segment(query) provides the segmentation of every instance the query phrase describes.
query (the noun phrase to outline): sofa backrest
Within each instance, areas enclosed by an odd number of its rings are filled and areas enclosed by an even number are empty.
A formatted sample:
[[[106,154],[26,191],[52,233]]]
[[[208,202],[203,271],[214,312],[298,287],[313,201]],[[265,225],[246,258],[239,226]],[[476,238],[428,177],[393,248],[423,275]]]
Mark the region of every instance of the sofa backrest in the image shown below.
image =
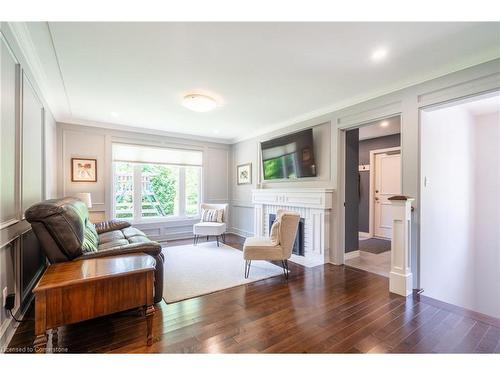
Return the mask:
[[[48,200],[36,204],[30,207],[25,213],[26,220],[31,223],[33,229],[42,246],[47,257],[51,263],[55,263],[74,259],[82,254],[87,243],[86,238],[89,230],[87,226],[92,225],[88,220],[88,211],[86,205],[81,201],[75,198],[69,197],[64,198]]]

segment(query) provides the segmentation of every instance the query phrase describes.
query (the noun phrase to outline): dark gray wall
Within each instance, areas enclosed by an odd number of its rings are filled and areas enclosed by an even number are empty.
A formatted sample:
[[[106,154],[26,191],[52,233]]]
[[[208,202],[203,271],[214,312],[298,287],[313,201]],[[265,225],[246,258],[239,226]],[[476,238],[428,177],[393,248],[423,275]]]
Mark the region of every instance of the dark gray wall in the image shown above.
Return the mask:
[[[359,249],[358,243],[359,237],[358,230],[359,217],[358,213],[359,193],[358,173],[359,157],[359,129],[354,129],[346,132],[346,137],[345,190],[345,253]]]
[[[359,142],[359,164],[369,164],[370,160],[370,151],[373,150],[400,146],[400,134],[396,134],[387,136],[365,140]],[[359,231],[364,232],[369,232],[369,171],[365,172],[360,172],[360,186],[359,209]]]

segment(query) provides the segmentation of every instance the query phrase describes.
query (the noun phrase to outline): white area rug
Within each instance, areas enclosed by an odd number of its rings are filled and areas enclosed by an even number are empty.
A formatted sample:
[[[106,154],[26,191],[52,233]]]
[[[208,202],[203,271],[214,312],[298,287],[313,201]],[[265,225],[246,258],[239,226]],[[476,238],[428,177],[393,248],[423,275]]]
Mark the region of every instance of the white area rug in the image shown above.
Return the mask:
[[[282,268],[265,261],[252,261],[249,278],[244,279],[244,261],[242,252],[229,246],[222,244],[218,248],[215,242],[209,242],[196,245],[186,245],[162,248],[165,256],[164,271],[164,285],[163,298],[167,303],[171,303],[186,299],[253,282],[282,274]]]

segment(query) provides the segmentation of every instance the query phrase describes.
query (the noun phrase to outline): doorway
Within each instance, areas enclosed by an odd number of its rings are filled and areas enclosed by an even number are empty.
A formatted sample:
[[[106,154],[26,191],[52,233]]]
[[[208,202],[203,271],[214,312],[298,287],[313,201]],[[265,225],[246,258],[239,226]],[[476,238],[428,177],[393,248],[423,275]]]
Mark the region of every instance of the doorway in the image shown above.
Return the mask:
[[[358,128],[346,131],[345,184],[345,264],[351,266],[388,277],[390,269],[390,255],[392,228],[392,217],[388,197],[401,194],[401,141],[400,136],[401,120],[399,115],[364,124]]]
[[[500,204],[497,198],[500,186],[500,93],[496,92],[422,110],[420,118],[421,155],[420,168],[421,183],[420,190],[421,203],[420,232],[420,283],[423,295],[500,319]]]

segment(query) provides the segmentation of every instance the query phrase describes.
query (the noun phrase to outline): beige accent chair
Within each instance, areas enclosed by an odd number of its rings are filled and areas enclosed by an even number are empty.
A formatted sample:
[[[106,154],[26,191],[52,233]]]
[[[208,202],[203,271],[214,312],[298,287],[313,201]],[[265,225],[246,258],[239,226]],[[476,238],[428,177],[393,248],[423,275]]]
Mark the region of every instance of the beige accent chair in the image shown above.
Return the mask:
[[[251,237],[246,239],[243,248],[243,255],[245,262],[245,278],[248,278],[250,270],[251,260],[281,261],[285,278],[288,279],[289,271],[287,261],[291,256],[300,218],[299,214],[295,212],[283,210],[278,210],[276,220],[280,220],[278,232],[278,237],[279,241],[273,241],[273,238]]]
[[[216,236],[217,246],[219,246],[219,236],[221,236],[224,243],[225,243],[225,234],[227,227],[228,208],[228,204],[212,204],[202,203],[200,206],[202,210],[215,209],[222,209],[224,210],[222,219],[222,223],[218,222],[200,222],[193,225],[193,235],[194,233],[193,243],[195,246],[198,242],[200,237],[206,236],[207,241],[209,240],[209,236]]]

